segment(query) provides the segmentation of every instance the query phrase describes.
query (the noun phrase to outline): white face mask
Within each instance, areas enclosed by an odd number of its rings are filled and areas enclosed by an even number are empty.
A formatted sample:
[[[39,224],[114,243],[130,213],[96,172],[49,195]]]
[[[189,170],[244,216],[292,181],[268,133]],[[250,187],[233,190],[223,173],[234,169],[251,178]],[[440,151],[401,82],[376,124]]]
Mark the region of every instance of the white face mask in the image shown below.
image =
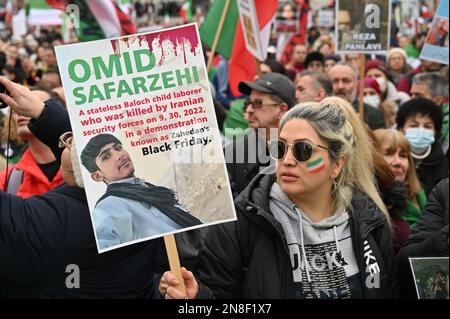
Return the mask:
[[[365,103],[373,107],[378,108],[379,108],[380,104],[380,99],[379,95],[367,95],[369,96],[364,96],[363,101]]]
[[[387,88],[387,82],[385,78],[381,77],[379,77],[375,78],[375,79],[379,85],[381,90],[383,93],[386,92]]]
[[[405,130],[405,137],[409,142],[411,146],[413,152],[417,154],[421,154],[427,150],[435,141],[435,136],[434,138],[435,133],[433,130],[422,128],[424,127],[415,127],[413,128],[409,128]]]

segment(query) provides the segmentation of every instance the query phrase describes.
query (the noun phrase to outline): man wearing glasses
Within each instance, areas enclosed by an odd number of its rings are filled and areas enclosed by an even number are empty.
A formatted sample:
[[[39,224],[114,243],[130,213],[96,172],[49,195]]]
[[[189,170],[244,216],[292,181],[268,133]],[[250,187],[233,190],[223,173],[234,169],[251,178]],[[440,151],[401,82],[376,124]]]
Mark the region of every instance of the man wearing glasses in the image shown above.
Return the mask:
[[[128,153],[123,147],[121,141],[111,134],[99,134],[90,139],[81,154],[81,162],[91,175],[92,179],[97,182],[104,182],[107,186],[107,192],[98,200],[92,213],[96,232],[98,245],[101,250],[124,243],[201,224],[200,220],[184,210],[180,205],[173,191],[165,187],[150,184],[139,178],[135,177],[135,169],[132,161]]]
[[[285,112],[296,104],[295,95],[295,86],[286,76],[276,73],[267,73],[260,77],[254,82],[241,82],[238,87],[241,93],[250,96],[244,105],[244,117],[249,122],[249,127],[253,129],[250,134],[238,138],[231,144],[225,148],[225,157],[234,198],[238,195],[261,170],[271,164],[271,160],[267,152],[266,141],[273,135],[277,136],[277,129],[281,118]]]

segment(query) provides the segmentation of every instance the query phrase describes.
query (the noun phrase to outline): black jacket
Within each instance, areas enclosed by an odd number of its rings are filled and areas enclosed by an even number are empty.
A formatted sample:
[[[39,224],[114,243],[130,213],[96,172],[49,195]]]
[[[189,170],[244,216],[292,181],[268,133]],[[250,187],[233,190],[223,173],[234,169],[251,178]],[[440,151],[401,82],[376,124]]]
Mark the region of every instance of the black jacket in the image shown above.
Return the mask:
[[[267,153],[267,148],[263,139],[257,136],[253,130],[250,134],[242,136],[236,137],[234,141],[224,149],[226,164],[232,192],[233,198],[236,198],[248,185],[257,174],[263,169],[270,165],[271,161],[270,157]]]
[[[410,231],[410,227],[408,223],[401,218],[407,211],[408,189],[405,184],[398,181],[394,181],[390,186],[386,187],[379,187],[380,192],[382,199],[388,210],[391,221],[392,227],[392,233],[395,251],[397,253],[402,247],[408,238]]]
[[[365,103],[363,103],[364,113],[364,122],[373,130],[385,128],[385,123],[384,116],[382,110],[376,108],[369,105]],[[353,104],[354,108],[357,113],[359,112],[358,100],[356,100]]]
[[[433,143],[430,155],[422,161],[415,160],[417,174],[422,187],[427,195],[428,196],[433,188],[443,179],[449,176],[449,166],[448,161],[444,154],[443,154],[441,145],[438,142]]]
[[[204,246],[199,255],[199,261],[196,275],[200,282],[199,298],[215,297],[220,298],[294,298],[295,294],[290,258],[283,228],[270,211],[268,200],[271,187],[274,182],[274,175],[259,174],[235,201],[238,221],[231,222],[211,227],[205,240]],[[391,298],[396,296],[397,286],[396,264],[394,260],[394,252],[391,235],[385,218],[375,205],[364,195],[355,195],[353,200],[354,210],[350,211],[350,225],[356,260],[362,277],[362,283],[366,283],[366,258],[364,254],[364,247],[367,241],[380,268],[380,288],[363,289],[364,298]]]
[[[414,282],[408,257],[449,257],[449,189],[449,180],[447,177],[435,187],[428,198],[427,204],[409,238],[397,256],[400,268],[401,296],[409,298],[416,298]]]
[[[151,297],[158,284],[158,273],[167,268],[167,259],[162,241],[158,239],[130,246],[102,254],[98,254],[92,225],[84,190],[63,184],[45,194],[24,199],[0,192],[0,297],[7,298],[142,298]],[[29,126],[32,132],[52,149],[59,160],[61,153],[57,146],[59,135],[70,129],[67,113],[55,103],[48,102],[40,118],[36,121],[31,121]],[[75,283],[74,277],[76,273],[74,266],[79,268],[79,288],[67,288],[66,283]]]

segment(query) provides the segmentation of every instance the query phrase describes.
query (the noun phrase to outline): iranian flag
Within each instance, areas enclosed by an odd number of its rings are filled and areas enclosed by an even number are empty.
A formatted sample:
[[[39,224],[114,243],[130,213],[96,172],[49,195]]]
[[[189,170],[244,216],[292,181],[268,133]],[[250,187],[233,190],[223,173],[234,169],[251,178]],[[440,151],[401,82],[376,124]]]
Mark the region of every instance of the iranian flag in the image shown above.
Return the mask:
[[[179,16],[182,17],[184,22],[187,23],[193,21],[193,15],[192,0],[188,0],[182,5],[179,12]]]
[[[239,16],[237,4],[237,0],[229,0],[230,2],[223,28],[220,35],[216,52],[229,59],[229,82],[232,94],[239,97],[241,94],[238,89],[239,82],[244,81],[253,81],[256,73],[256,61],[252,54],[246,49],[244,37],[241,24],[239,20]],[[216,0],[213,4],[207,15],[204,23],[200,31],[202,41],[211,47],[213,43],[224,8],[227,0]],[[278,0],[254,0],[260,29],[262,34],[270,32],[271,22],[277,10]],[[264,34],[260,36],[264,39]]]
[[[308,173],[317,173],[321,171],[325,168],[324,162],[322,157],[319,157],[319,158],[306,164],[306,168]]]
[[[7,25],[11,28],[12,23],[12,19],[13,5],[12,0],[7,0],[5,10],[5,20]]]
[[[132,34],[136,33],[136,28],[128,15],[123,12],[114,0],[73,0],[69,1],[61,0],[33,0],[28,2],[29,15],[28,20],[29,24],[34,25],[60,25],[64,23],[64,16],[66,8],[66,4],[72,4],[78,7],[80,27],[75,29],[81,42],[101,39]]]
[[[299,24],[299,28],[300,32],[298,34],[294,34],[290,39],[284,48],[280,58],[280,62],[284,64],[288,63],[290,61],[294,47],[298,44],[305,44],[307,40],[307,26],[308,22],[309,2],[308,0],[297,0],[297,4],[299,9],[299,17],[300,15]]]
[[[64,16],[65,4],[64,0],[34,0],[32,1],[28,1],[27,5],[28,19],[28,24],[33,26],[36,25],[62,25],[64,22]]]
[[[136,33],[136,27],[131,20],[129,16],[125,14],[115,2],[111,0],[76,0],[69,2],[78,6],[80,14],[80,27],[75,29],[81,42],[107,38],[127,35]]]
[[[237,4],[237,0],[230,0],[228,9],[226,13],[226,16],[222,30],[219,36],[216,52],[228,59],[230,58],[236,30],[237,23],[239,19],[239,14]],[[224,11],[226,0],[215,0],[213,3],[205,18],[205,20],[200,29],[200,35],[202,42],[211,47],[212,47],[218,28],[219,22]]]

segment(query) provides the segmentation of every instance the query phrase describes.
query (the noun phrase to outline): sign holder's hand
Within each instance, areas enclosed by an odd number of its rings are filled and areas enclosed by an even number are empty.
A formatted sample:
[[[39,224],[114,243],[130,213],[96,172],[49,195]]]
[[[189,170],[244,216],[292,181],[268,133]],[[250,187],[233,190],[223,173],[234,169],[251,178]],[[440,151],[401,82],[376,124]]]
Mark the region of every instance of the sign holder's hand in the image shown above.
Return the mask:
[[[159,290],[161,294],[166,299],[195,299],[199,291],[198,284],[192,272],[187,270],[187,269],[183,267],[181,268],[182,280],[185,289],[184,291],[180,289],[180,282],[174,274],[170,271],[165,272],[162,277],[159,286]]]
[[[186,289],[182,275],[178,252],[174,235],[166,235],[165,237],[164,235],[164,240],[166,248],[166,250],[169,262],[170,269],[173,274],[176,278],[178,282],[179,287],[177,288],[180,289],[184,294],[186,293]]]
[[[164,297],[166,299],[191,299],[195,298],[198,292],[198,284],[193,274],[185,268],[180,266],[179,258],[175,239],[174,235],[164,235],[164,240],[169,261],[170,271],[164,273],[161,279],[159,287],[160,292]]]

